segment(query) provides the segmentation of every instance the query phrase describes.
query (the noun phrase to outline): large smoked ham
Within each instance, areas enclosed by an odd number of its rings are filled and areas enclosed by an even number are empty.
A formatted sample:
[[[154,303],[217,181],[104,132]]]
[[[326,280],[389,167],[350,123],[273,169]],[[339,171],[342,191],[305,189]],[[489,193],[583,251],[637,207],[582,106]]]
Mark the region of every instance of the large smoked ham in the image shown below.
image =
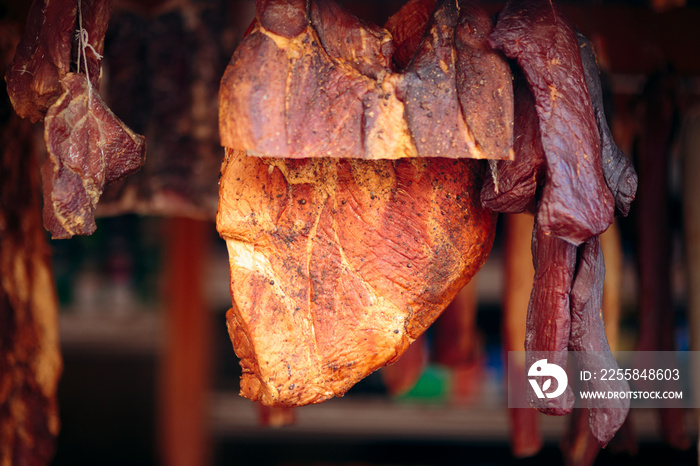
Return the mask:
[[[485,43],[491,20],[477,8],[457,8],[456,1],[441,2],[432,14],[423,39],[404,72],[392,71],[393,37],[383,28],[365,25],[333,2],[312,1],[307,11],[304,2],[256,2],[257,18],[223,76],[220,95],[220,133],[227,154],[222,169],[217,229],[228,245],[233,306],[227,315],[229,333],[242,366],[241,395],[268,405],[304,405],[343,395],[351,386],[371,372],[398,359],[442,311],[483,264],[493,242],[494,216],[478,201],[484,162],[462,158],[509,158],[512,153],[512,88],[505,60]],[[470,128],[462,113],[480,92],[476,86],[459,85],[453,55],[472,47],[483,52],[473,53],[471,68],[482,71],[482,83],[498,89],[490,116],[500,114],[490,133]],[[396,15],[411,17],[408,7],[426,4],[412,1]],[[476,144],[475,136],[494,139]]]
[[[303,405],[342,395],[357,381],[398,357],[429,326],[483,263],[493,241],[493,216],[477,202],[481,162],[439,158],[390,161],[368,161],[324,158],[289,161],[248,156],[228,148],[222,176],[217,229],[228,245],[234,308],[227,313],[228,330],[243,368],[241,395],[271,405]]]

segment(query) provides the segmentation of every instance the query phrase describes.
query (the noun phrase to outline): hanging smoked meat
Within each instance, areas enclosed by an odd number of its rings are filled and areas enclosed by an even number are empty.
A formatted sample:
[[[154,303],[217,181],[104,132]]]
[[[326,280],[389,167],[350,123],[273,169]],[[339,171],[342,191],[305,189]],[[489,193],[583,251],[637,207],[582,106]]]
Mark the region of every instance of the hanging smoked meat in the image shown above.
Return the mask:
[[[608,186],[616,201],[616,209],[623,217],[628,214],[637,189],[637,176],[630,161],[615,144],[607,122],[602,83],[596,54],[592,43],[583,34],[578,34],[578,40],[587,86],[589,90],[601,138],[601,147],[603,170]],[[620,314],[620,285],[622,261],[622,247],[616,222],[600,236],[601,247],[605,257],[605,272],[602,311],[605,322],[605,334],[610,347],[614,352],[617,348]],[[573,412],[569,426],[569,430],[562,444],[567,464],[574,466],[585,466],[593,463],[600,449],[600,444],[596,437],[606,436],[600,432],[594,436],[590,429],[600,429],[606,425],[619,423],[627,406],[622,406],[615,410],[610,410],[608,422],[597,421],[589,424],[589,420],[602,414],[597,411],[591,411],[587,408]],[[616,438],[616,448],[634,451],[633,440],[630,436],[629,423],[621,425]],[[603,344],[602,338],[597,338],[599,346]]]
[[[95,231],[94,211],[105,185],[137,171],[143,163],[145,144],[143,136],[135,134],[112,113],[83,74],[69,73],[60,81],[65,91],[49,109],[45,117],[44,128],[48,157],[42,166],[42,176],[44,196],[44,225],[51,233],[53,238],[68,238],[76,234],[90,234]]]
[[[70,72],[86,71],[89,76],[92,87],[99,88],[101,76],[101,65],[104,40],[111,9],[111,0],[34,0],[30,8],[25,29],[12,62],[5,75],[10,99],[15,110],[20,117],[29,118],[34,122],[42,120],[48,110],[64,92],[64,87],[60,81]],[[81,60],[83,64],[77,69]]]
[[[481,193],[482,204],[486,207],[497,212],[510,213],[534,212],[536,208],[536,189],[544,183],[545,173],[545,158],[541,138],[538,119],[532,95],[523,76],[517,70],[514,74],[514,161],[504,160],[492,162],[491,169],[485,178]]]
[[[56,391],[62,367],[58,341],[58,307],[51,267],[50,251],[42,226],[37,155],[33,142],[33,127],[28,120],[23,120],[13,113],[8,95],[3,87],[0,91],[0,263],[0,373],[0,465],[48,465],[53,457],[59,425]],[[19,24],[0,19],[0,70],[6,70],[19,40]]]
[[[270,405],[302,405],[342,395],[357,381],[399,356],[425,330],[483,263],[493,240],[493,216],[475,201],[481,175],[480,162],[437,158],[378,161],[320,158],[291,161],[247,156],[229,149],[222,170],[220,207],[217,226],[228,247],[234,308],[227,313],[229,332],[242,365],[241,394]]]
[[[394,47],[389,32],[376,26],[368,27],[333,2],[310,2],[310,18],[306,18],[306,1],[292,2],[257,2],[258,18],[252,31],[238,47],[222,79],[219,103],[219,121],[222,146],[245,151],[250,155],[290,158],[321,157],[341,157],[365,159],[394,159],[408,157],[492,158],[497,159],[512,158],[512,88],[509,68],[502,57],[494,52],[481,54],[471,66],[483,73],[480,82],[495,94],[481,110],[484,114],[501,116],[489,117],[490,131],[485,134],[470,126],[463,116],[464,111],[482,100],[479,85],[457,87],[458,76],[454,63],[480,45],[469,43],[469,8],[458,9],[454,1],[444,2],[435,10],[423,41],[406,70],[400,73],[391,73],[391,59]],[[476,35],[488,34],[488,30],[473,27]]]
[[[436,321],[430,347],[422,336],[414,342],[397,362],[383,368],[382,375],[387,390],[392,395],[404,393],[411,389],[422,374],[430,358],[432,362],[450,367],[452,372],[451,402],[468,402],[480,380],[478,372],[482,362],[479,356],[480,344],[476,330],[476,285],[473,280],[461,290]],[[496,57],[497,53],[488,46],[487,37],[492,28],[492,23],[483,10],[467,2],[462,1],[456,39],[460,60],[455,64],[458,77],[458,90],[474,89],[474,99],[464,99],[463,113],[470,127],[485,135],[485,128],[495,120],[504,118],[505,109],[486,105],[479,99],[499,91],[489,88],[500,81],[482,80],[483,70],[479,65],[471,67],[469,63],[482,64],[484,55],[494,57],[490,64],[494,68],[502,67],[502,61]],[[385,26],[392,35],[395,46],[392,62],[399,69],[405,67],[418,49],[436,4],[434,0],[411,0],[388,20]],[[477,108],[494,112],[489,115],[484,113],[481,120],[472,116],[478,113]],[[477,139],[488,140],[487,136]]]
[[[592,236],[602,233],[612,222],[614,211],[614,200],[605,182],[602,170],[599,134],[584,76],[576,34],[563,13],[552,2],[541,0],[519,2],[509,1],[500,14],[496,28],[490,37],[491,44],[516,60],[523,70],[535,100],[545,157],[548,182],[542,187],[542,201],[538,208],[537,215],[540,226],[546,234],[551,234],[578,246]]]
[[[229,332],[243,368],[241,395],[271,405],[303,405],[342,395],[356,382],[378,368],[396,360],[435,319],[483,263],[493,240],[494,217],[478,200],[484,163],[463,158],[511,158],[512,122],[512,88],[509,69],[501,56],[489,48],[485,40],[492,24],[475,8],[457,8],[455,1],[442,2],[431,14],[423,40],[404,71],[392,72],[393,38],[382,28],[365,25],[333,2],[310,1],[308,13],[304,2],[256,2],[256,20],[249,35],[242,41],[223,77],[220,95],[220,133],[227,154],[222,169],[217,229],[228,245],[233,306],[227,315]],[[459,86],[453,56],[472,52],[471,69],[480,70],[483,84],[498,91],[483,112],[491,117],[492,131],[472,130],[462,111],[481,99],[478,85]]]
[[[536,137],[531,135],[515,146],[515,161],[492,163],[490,177],[482,190],[482,202],[503,212],[519,212],[534,207],[536,215],[532,244],[535,277],[527,314],[525,350],[543,352],[558,365],[565,366],[566,351],[577,351],[580,365],[587,368],[600,367],[601,357],[609,368],[616,365],[607,342],[601,314],[604,268],[598,236],[611,224],[616,203],[619,212],[626,215],[637,188],[636,175],[630,163],[614,144],[604,117],[598,71],[590,44],[581,36],[581,49],[573,28],[556,5],[544,0],[507,2],[490,37],[491,45],[502,50],[522,68],[534,101],[544,159],[542,164]],[[589,425],[592,433],[602,446],[606,445],[625,420],[629,405],[621,402],[616,408],[590,408]],[[564,396],[541,400],[529,393],[530,404],[547,414],[564,415],[573,409],[573,394],[568,386]],[[516,122],[536,117],[525,96],[516,93]],[[528,353],[527,367],[543,354]],[[537,174],[543,164],[546,168],[546,176],[540,179]]]
[[[606,119],[603,101],[603,92],[600,77],[600,71],[597,64],[593,45],[583,34],[577,34],[583,69],[587,88],[589,92],[600,137],[603,173],[607,184],[614,198],[617,211],[623,216],[627,216],[632,202],[636,194],[638,183],[638,179],[632,163],[616,145]]]
[[[61,78],[70,72],[72,45],[72,36],[75,31],[75,23],[77,11],[77,2],[71,0],[55,1],[33,1],[29,12],[24,35],[17,47],[15,56],[5,76],[10,99],[15,110],[19,116],[37,122],[43,119],[48,109],[63,92],[60,82]],[[96,44],[96,49],[99,54],[99,44]],[[47,18],[52,18],[48,25]]]
[[[594,372],[596,368],[607,367],[616,368],[617,364],[610,349],[606,336],[602,313],[605,266],[599,237],[595,236],[580,247],[577,269],[571,292],[571,314],[572,318],[569,350],[576,352],[579,369]],[[589,426],[593,435],[604,448],[626,419],[629,409],[630,399],[620,399],[610,406],[589,408]],[[629,384],[624,380],[601,380],[594,378],[584,384],[584,389],[591,391],[606,392],[629,392]]]
[[[217,0],[188,0],[179,2],[153,1],[145,5],[141,2],[116,2],[105,40],[104,56],[106,83],[104,91],[105,100],[116,115],[137,132],[145,135],[148,145],[148,158],[139,172],[107,186],[97,209],[97,216],[109,216],[135,212],[144,215],[183,216],[214,221],[218,199],[218,178],[222,156],[219,140],[217,104],[219,81],[234,49],[235,41],[250,23],[250,19],[244,12],[252,7],[241,1]]]
[[[42,163],[42,187],[44,195],[44,225],[54,239],[94,233],[95,227],[94,212],[105,185],[137,171],[143,163],[145,155],[144,137],[134,133],[119,120],[103,102],[98,92],[103,46],[111,8],[111,0],[35,0],[30,8],[26,29],[18,46],[16,54],[5,76],[11,101],[17,113],[34,121],[45,119],[45,140],[49,157]]]
[[[527,358],[526,367],[530,367],[535,361],[543,357],[561,367],[566,367],[571,326],[571,305],[570,294],[576,267],[577,247],[553,235],[547,235],[535,219],[532,238],[532,253],[535,272],[532,291],[529,302],[526,329],[525,349]],[[527,392],[527,398],[532,406],[549,415],[563,415],[571,412],[575,399],[570,385],[560,397],[552,398],[538,399],[530,387]]]

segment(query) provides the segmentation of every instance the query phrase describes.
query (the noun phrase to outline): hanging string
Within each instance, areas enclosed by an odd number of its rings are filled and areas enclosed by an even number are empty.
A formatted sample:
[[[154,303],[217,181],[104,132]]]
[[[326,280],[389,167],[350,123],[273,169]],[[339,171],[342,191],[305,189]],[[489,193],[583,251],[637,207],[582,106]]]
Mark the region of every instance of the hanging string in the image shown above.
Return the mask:
[[[84,64],[85,73],[88,83],[88,98],[91,97],[92,86],[90,84],[90,80],[87,57],[86,50],[89,48],[98,60],[102,59],[102,55],[98,53],[94,47],[89,42],[89,36],[87,30],[83,28],[82,21],[82,15],[81,0],[78,0],[78,40],[79,46],[77,64],[77,71],[80,72],[81,56]]]

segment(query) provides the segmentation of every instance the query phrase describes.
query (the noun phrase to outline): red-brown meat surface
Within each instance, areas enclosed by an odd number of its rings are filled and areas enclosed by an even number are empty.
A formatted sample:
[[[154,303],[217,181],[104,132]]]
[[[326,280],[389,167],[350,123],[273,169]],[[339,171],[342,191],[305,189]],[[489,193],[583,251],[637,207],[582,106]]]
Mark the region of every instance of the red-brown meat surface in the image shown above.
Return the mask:
[[[539,119],[541,137],[547,164],[547,183],[543,186],[542,200],[537,213],[539,225],[546,232],[577,245],[608,228],[613,219],[615,203],[604,179],[601,162],[599,135],[585,79],[575,32],[558,7],[549,1],[543,0],[509,1],[499,16],[497,25],[490,37],[491,44],[518,62],[525,74],[533,94]]]
[[[478,161],[437,158],[374,161],[323,159],[290,160],[250,157],[229,149],[222,170],[218,231],[228,244],[233,308],[227,315],[230,336],[243,367],[242,395],[272,405],[298,405],[313,403],[344,394],[357,381],[396,358],[429,326],[484,262],[493,240],[494,216],[480,205],[478,197],[482,164]]]

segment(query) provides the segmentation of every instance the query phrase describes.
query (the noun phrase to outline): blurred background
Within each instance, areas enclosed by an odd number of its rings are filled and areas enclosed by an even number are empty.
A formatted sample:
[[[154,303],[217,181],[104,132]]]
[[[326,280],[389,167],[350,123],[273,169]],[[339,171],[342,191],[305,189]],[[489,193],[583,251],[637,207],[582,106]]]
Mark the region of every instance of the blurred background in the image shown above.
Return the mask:
[[[211,220],[216,210],[216,182],[222,152],[218,144],[215,109],[218,80],[254,14],[254,2],[238,0],[116,1],[105,44],[102,92],[113,111],[148,141],[147,164],[139,175],[108,189],[100,206],[97,232],[93,236],[49,241],[60,305],[60,337],[64,366],[58,393],[61,423],[54,465],[321,465],[566,464],[635,465],[684,465],[697,463],[698,415],[692,410],[675,415],[672,434],[658,411],[634,409],[626,426],[605,451],[571,438],[576,419],[531,415],[523,425],[505,408],[504,348],[510,348],[503,309],[509,293],[506,252],[517,246],[527,262],[529,235],[524,247],[508,243],[508,233],[529,220],[500,217],[495,243],[486,264],[445,316],[446,324],[436,323],[393,370],[379,370],[352,388],[344,398],[292,410],[266,409],[238,396],[239,367],[225,327],[225,313],[230,307],[227,251]],[[641,179],[652,179],[649,194],[658,201],[650,208],[635,202],[630,217],[618,220],[606,243],[618,261],[607,268],[614,277],[609,337],[615,350],[634,350],[651,331],[669,331],[673,349],[691,350],[692,314],[688,276],[697,265],[688,250],[688,205],[697,202],[685,188],[700,184],[695,170],[687,169],[689,157],[700,158],[697,117],[700,92],[700,2],[689,0],[622,1],[559,1],[575,25],[595,43],[606,92],[606,109],[617,144],[635,162]],[[403,4],[399,1],[343,0],[343,4],[364,19],[381,24]],[[669,329],[640,329],[640,314],[650,299],[659,299],[670,322]],[[639,257],[655,251],[667,258],[664,268],[642,272]],[[29,4],[5,2],[1,13],[7,18],[25,18]],[[656,281],[661,298],[639,285],[644,274]],[[642,160],[651,145],[657,148],[653,170]],[[495,16],[504,2],[484,1],[480,4]],[[648,243],[644,234],[659,228],[662,244]],[[458,357],[443,347],[446,342],[460,345]],[[460,335],[443,333],[459,321]],[[529,291],[527,272],[520,278]]]

